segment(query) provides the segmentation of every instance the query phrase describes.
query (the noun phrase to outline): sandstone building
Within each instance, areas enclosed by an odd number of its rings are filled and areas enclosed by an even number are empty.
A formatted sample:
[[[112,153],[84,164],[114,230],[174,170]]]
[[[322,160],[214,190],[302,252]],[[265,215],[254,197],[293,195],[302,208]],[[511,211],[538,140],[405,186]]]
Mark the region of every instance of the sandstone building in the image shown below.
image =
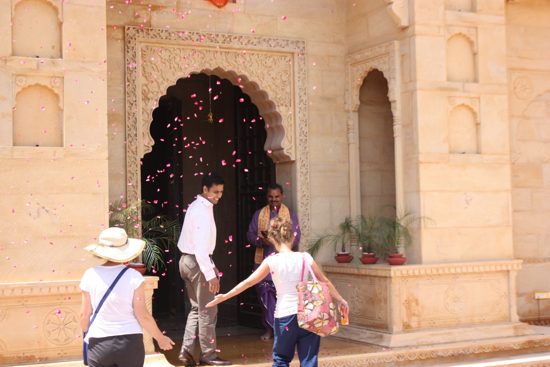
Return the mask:
[[[534,300],[534,292],[549,292],[550,262],[550,2],[546,0],[235,0],[220,9],[207,0],[0,0],[0,263],[0,365],[73,358],[81,353],[79,281],[85,269],[98,263],[82,251],[108,224],[108,203],[119,199],[151,201],[164,213],[180,220],[197,189],[201,173],[217,170],[228,178],[225,196],[216,214],[220,223],[218,264],[231,283],[243,278],[247,255],[242,228],[264,185],[274,180],[285,185],[286,203],[298,213],[304,240],[338,225],[346,216],[365,214],[385,203],[434,219],[414,228],[415,242],[406,251],[408,265],[401,267],[378,266],[357,268],[334,264],[329,248],[318,258],[352,304],[351,325],[342,331],[342,337],[395,347],[498,339],[503,349],[523,350],[550,345],[550,339],[536,335],[527,324],[550,322],[550,302]],[[236,301],[219,312],[244,324],[249,317]],[[182,300],[167,285],[160,297],[181,312]],[[166,276],[177,282],[176,261],[169,264]],[[149,277],[147,291],[150,298],[160,278]]]

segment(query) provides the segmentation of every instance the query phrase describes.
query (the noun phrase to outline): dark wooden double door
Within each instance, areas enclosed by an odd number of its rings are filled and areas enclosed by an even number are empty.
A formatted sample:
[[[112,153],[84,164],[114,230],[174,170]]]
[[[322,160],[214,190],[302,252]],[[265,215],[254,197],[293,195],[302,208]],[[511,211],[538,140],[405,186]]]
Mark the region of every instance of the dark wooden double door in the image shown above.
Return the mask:
[[[226,182],[222,199],[214,208],[217,231],[217,242],[213,260],[222,273],[221,292],[226,292],[250,274],[253,268],[254,248],[247,245],[246,234],[251,218],[256,210],[266,205],[265,187],[275,181],[275,166],[264,150],[266,138],[265,124],[256,107],[247,95],[229,81],[200,73],[181,79],[160,98],[159,107],[154,111],[151,132],[155,142],[152,152],[145,156],[142,163],[142,198],[156,206],[156,215],[164,214],[182,223],[188,206],[201,191],[201,181],[204,174],[216,172],[223,176]],[[155,317],[184,317],[189,310],[178,266],[180,254],[176,249],[165,254],[167,267],[161,274],[159,288],[155,293],[154,303]],[[239,296],[219,306],[219,324],[261,327],[261,312],[255,291],[253,288]],[[212,122],[207,121],[212,112]]]

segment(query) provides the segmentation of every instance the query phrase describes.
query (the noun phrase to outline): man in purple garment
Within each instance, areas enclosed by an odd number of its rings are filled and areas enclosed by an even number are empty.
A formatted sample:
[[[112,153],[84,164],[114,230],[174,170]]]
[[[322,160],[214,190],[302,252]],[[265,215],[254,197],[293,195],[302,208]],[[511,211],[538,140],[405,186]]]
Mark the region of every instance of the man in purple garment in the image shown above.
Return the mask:
[[[275,247],[263,236],[262,231],[266,230],[270,220],[279,216],[286,216],[291,219],[295,237],[292,245],[293,247],[299,244],[301,236],[301,231],[299,225],[298,218],[295,212],[287,208],[282,202],[284,196],[282,186],[278,184],[271,184],[267,189],[267,196],[268,206],[256,211],[252,219],[246,236],[249,244],[255,246],[257,253],[255,260],[254,271],[258,268],[263,260],[268,256],[276,252]],[[262,322],[267,332],[260,337],[262,341],[266,342],[273,337],[273,333],[274,315],[276,303],[276,290],[270,273],[263,280],[255,286],[262,309]]]

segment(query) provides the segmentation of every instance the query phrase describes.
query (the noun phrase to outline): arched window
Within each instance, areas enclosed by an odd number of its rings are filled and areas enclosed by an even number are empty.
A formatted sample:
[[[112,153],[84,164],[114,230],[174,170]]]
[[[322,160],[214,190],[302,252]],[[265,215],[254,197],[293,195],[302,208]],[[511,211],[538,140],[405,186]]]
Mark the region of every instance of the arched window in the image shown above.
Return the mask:
[[[12,31],[13,41],[12,43],[13,55],[17,56],[50,58],[61,58],[61,24],[58,18],[58,10],[45,0],[24,0],[15,5],[15,15],[13,20]]]
[[[447,59],[447,81],[454,82],[468,82],[470,83],[477,82],[475,56],[471,41],[465,36],[461,34],[455,34],[447,42],[447,51],[446,55]]]
[[[388,97],[388,83],[382,72],[373,69],[364,80],[360,90],[360,104],[358,112],[359,134],[360,170],[361,200],[361,214],[368,216],[383,205],[396,205],[394,144],[393,127],[393,117],[391,109],[391,103]]]
[[[59,106],[59,96],[50,89],[41,85],[33,85],[25,88],[16,95],[16,103],[13,115],[13,130],[14,134],[13,141],[13,146],[39,146],[56,147],[63,146],[63,135],[62,112]]]
[[[473,154],[480,153],[479,134],[479,125],[477,121],[476,113],[470,108],[464,105],[460,105],[452,109],[449,117],[448,132],[449,152],[455,154]]]

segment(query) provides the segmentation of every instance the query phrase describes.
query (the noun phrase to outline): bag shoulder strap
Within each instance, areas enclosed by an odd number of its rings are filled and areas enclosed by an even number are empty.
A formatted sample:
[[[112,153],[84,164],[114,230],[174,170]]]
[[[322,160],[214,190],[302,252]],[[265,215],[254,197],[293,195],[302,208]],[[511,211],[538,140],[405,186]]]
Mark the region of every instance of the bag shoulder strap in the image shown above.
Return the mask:
[[[315,281],[317,282],[317,279],[312,269],[310,264],[307,264],[306,259],[305,253],[302,253],[303,262],[301,278],[301,282],[303,282],[305,267],[307,266],[309,272],[314,280]]]
[[[102,306],[109,295],[114,288],[117,283],[125,272],[130,268],[126,267],[117,275],[117,276],[110,286],[98,305],[98,306],[95,311],[88,327],[88,331],[89,331],[91,326]]]

